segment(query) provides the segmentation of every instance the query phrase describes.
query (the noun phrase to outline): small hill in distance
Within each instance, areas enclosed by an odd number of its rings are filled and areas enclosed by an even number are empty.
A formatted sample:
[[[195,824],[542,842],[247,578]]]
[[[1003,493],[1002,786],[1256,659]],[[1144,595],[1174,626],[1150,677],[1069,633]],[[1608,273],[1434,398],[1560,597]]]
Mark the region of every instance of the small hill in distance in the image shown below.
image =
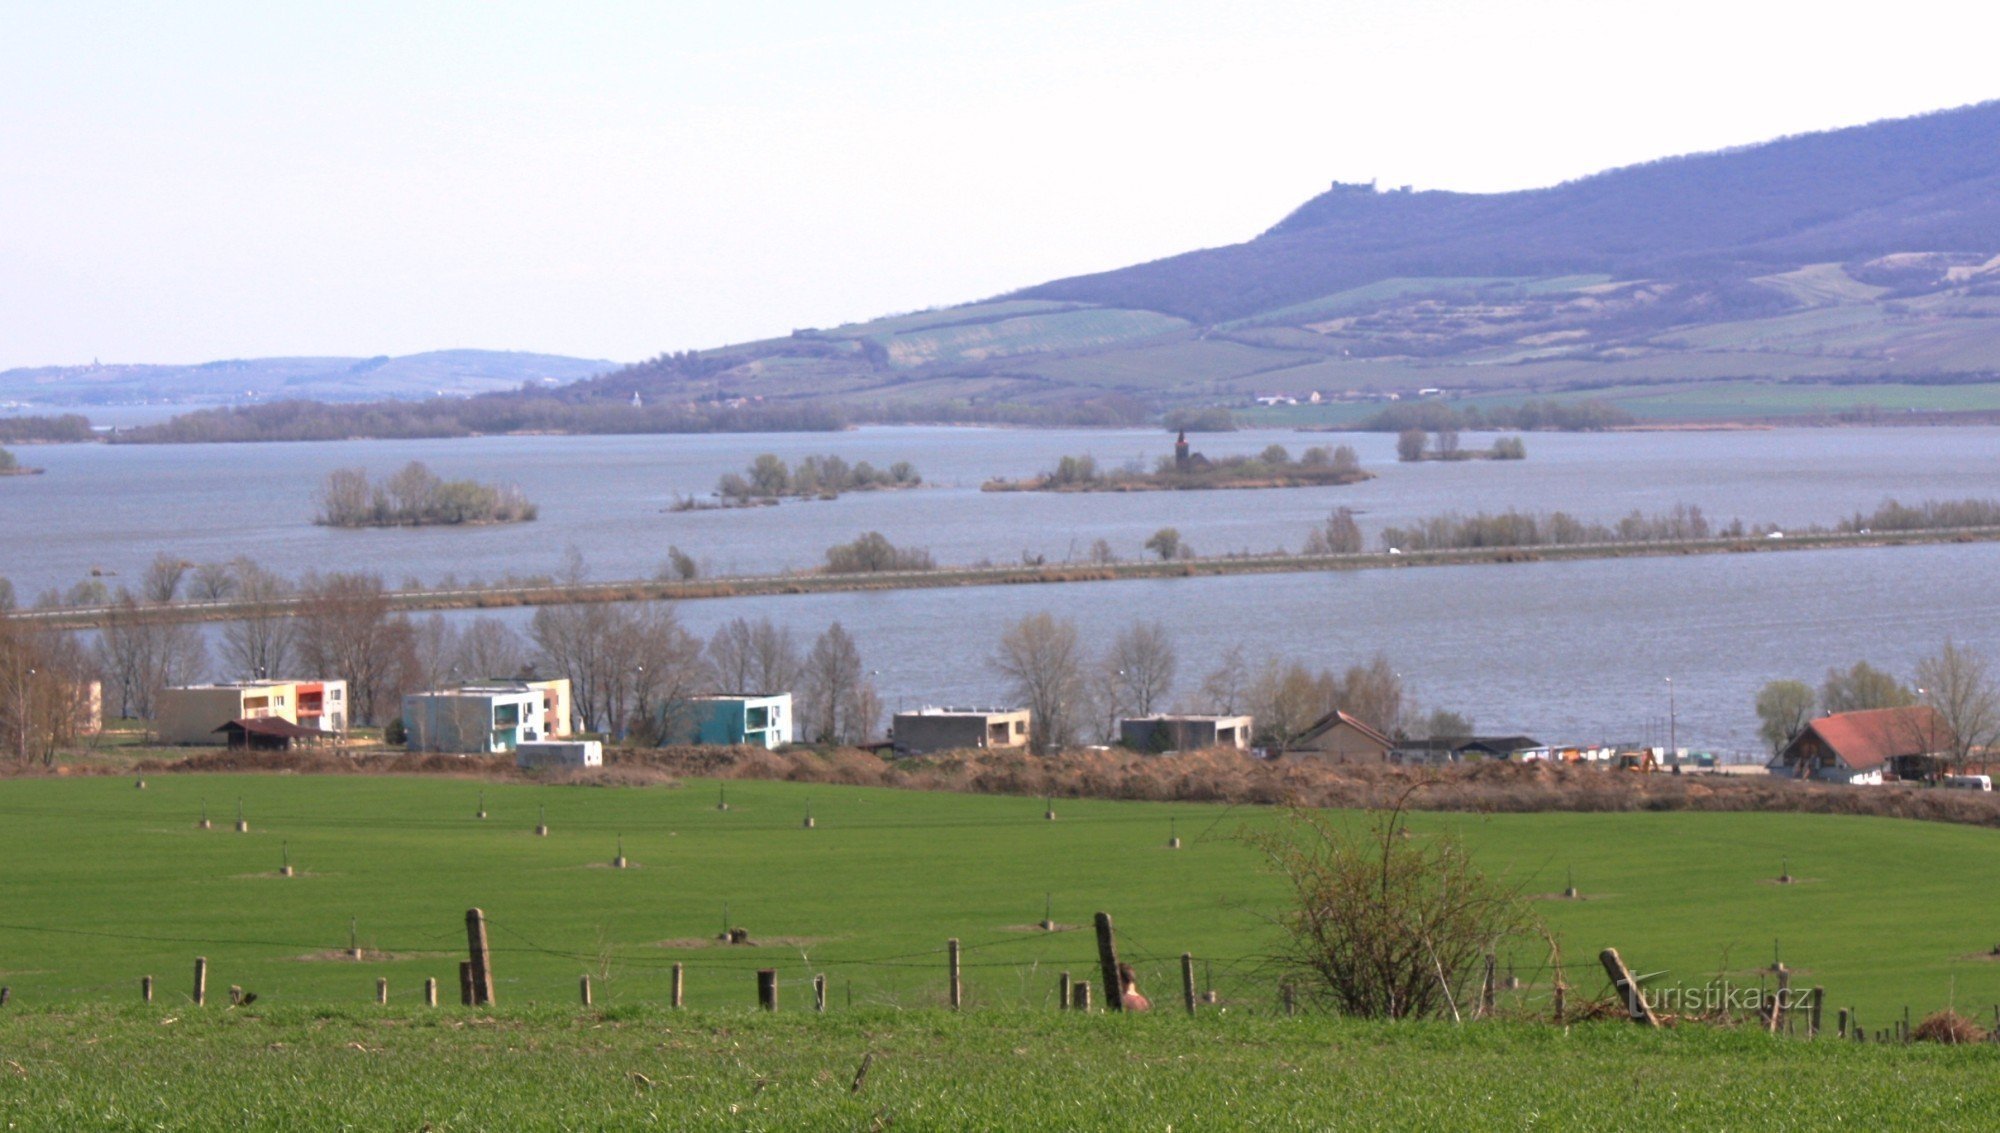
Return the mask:
[[[533,353],[461,349],[428,352],[397,357],[291,357],[223,360],[192,365],[108,364],[22,368],[0,371],[0,401],[50,405],[80,405],[155,402],[222,404],[300,399],[341,402],[471,395],[519,388],[524,384],[565,385],[618,367],[612,362]]]

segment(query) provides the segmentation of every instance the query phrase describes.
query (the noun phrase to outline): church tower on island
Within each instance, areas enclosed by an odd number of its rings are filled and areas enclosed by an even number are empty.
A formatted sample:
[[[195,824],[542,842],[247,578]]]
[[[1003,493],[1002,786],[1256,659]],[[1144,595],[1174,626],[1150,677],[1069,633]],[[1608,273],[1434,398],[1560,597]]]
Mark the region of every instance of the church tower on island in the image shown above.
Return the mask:
[[[1184,429],[1179,431],[1174,450],[1174,458],[1177,471],[1184,472],[1189,471],[1190,461],[1190,448]]]

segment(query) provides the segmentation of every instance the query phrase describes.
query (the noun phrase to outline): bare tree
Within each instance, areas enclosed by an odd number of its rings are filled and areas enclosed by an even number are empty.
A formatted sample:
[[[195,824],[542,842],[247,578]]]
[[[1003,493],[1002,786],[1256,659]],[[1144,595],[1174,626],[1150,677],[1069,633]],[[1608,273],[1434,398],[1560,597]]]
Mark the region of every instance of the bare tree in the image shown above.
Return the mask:
[[[1206,711],[1215,714],[1234,715],[1245,701],[1248,676],[1248,668],[1241,645],[1234,645],[1225,650],[1217,667],[1204,677],[1200,689],[1199,700]]]
[[[1042,613],[1026,616],[1003,632],[991,665],[1008,679],[1010,694],[1031,711],[1030,746],[1039,755],[1059,750],[1073,742],[1079,725],[1088,715],[1088,687],[1085,678],[1086,660],[1075,623]]]
[[[1177,664],[1177,655],[1171,638],[1162,622],[1136,622],[1115,638],[1102,663],[1103,674],[1116,712],[1143,716],[1155,713],[1166,700],[1173,685]]]
[[[289,581],[242,556],[231,564],[238,599],[249,607],[243,620],[226,624],[221,632],[223,660],[232,671],[247,677],[283,678],[292,662],[296,624],[282,603],[292,593]]]
[[[806,656],[802,676],[803,704],[796,718],[805,722],[807,740],[828,743],[859,742],[870,737],[882,711],[880,702],[852,636],[836,621],[818,638]]]
[[[1922,700],[1941,717],[1947,733],[1942,740],[1949,748],[1945,759],[1953,768],[1964,769],[1977,756],[1983,759],[1987,750],[2000,736],[2000,689],[1996,689],[1985,658],[1973,650],[1959,647],[1948,637],[1937,655],[1920,660],[1915,671]]]
[[[298,611],[298,645],[303,665],[320,678],[342,679],[348,682],[352,718],[370,725],[400,712],[401,693],[420,676],[415,650],[415,630],[407,618],[393,617],[381,576],[362,573],[339,573],[307,579],[303,586]]]
[[[217,562],[206,562],[195,567],[188,585],[188,592],[191,598],[207,601],[215,601],[227,598],[233,594],[236,586],[236,580],[229,564]]]
[[[162,688],[184,685],[199,680],[207,667],[206,648],[198,628],[189,624],[172,621],[137,601],[129,592],[121,589],[98,635],[96,650],[99,666],[112,693],[117,696],[120,716],[150,719],[154,713],[157,695]]]
[[[1315,723],[1339,704],[1340,686],[1328,671],[1315,672],[1300,663],[1270,657],[1252,673],[1245,690],[1246,709],[1253,716],[1257,733],[1267,744],[1280,750],[1287,749]]]
[[[719,690],[725,692],[770,693],[792,691],[799,680],[803,665],[798,647],[789,628],[776,627],[767,617],[754,622],[739,617],[720,627],[708,643],[709,660],[714,668]]]
[[[1386,735],[1393,734],[1402,716],[1403,688],[1400,676],[1386,657],[1378,653],[1367,665],[1350,666],[1339,685],[1336,702],[1337,707]]]
[[[90,661],[72,633],[0,620],[0,746],[21,763],[51,764],[58,749],[75,741],[87,715],[88,681],[92,678]]]
[[[570,679],[573,710],[584,729],[624,738],[638,726],[640,739],[656,739],[676,731],[674,715],[684,709],[689,699],[706,688],[710,680],[699,642],[681,626],[672,608],[665,603],[585,604],[540,607],[532,619],[530,632],[541,665]]]
[[[454,667],[468,679],[510,677],[522,674],[527,660],[527,645],[519,633],[499,618],[483,615],[475,618],[459,632],[453,662]]]
[[[147,602],[161,604],[172,602],[177,596],[182,583],[193,564],[161,551],[154,559],[145,572],[142,584],[142,595]]]

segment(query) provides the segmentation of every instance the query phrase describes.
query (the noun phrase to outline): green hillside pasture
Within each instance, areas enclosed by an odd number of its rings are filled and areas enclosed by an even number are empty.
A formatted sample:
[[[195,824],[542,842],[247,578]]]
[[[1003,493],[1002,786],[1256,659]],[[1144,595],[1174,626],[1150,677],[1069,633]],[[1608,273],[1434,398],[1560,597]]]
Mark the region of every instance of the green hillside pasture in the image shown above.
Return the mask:
[[[891,363],[901,367],[971,363],[1028,354],[1095,348],[1162,335],[1185,329],[1189,324],[1184,320],[1147,311],[1108,309],[1078,309],[901,333],[884,339]]]
[[[1043,300],[1004,300],[886,317],[862,323],[847,324],[822,332],[829,337],[862,338],[897,334],[968,322],[1078,309],[1083,305],[1066,302]]]
[[[1271,1129],[1989,1129],[2000,1104],[2000,1048],[1791,1041],[1748,1030],[1645,1031],[1615,1022],[1556,1028],[1506,1023],[1378,1025],[1307,1016],[1294,1019],[1159,1011],[1149,1015],[844,1011],[759,1017],[748,1011],[674,1013],[660,1008],[501,1010],[469,1018],[460,1009],[265,1009],[245,1011],[152,1008],[49,1013],[11,1009],[0,1022],[9,1060],[0,1081],[0,1115],[16,1128],[557,1130],[627,1128],[986,1130]]]
[[[1061,382],[1120,389],[1161,390],[1185,397],[1237,385],[1248,376],[1310,361],[1313,355],[1265,349],[1226,340],[1191,340],[1115,351],[1025,361],[1019,368]]]
[[[159,976],[165,996],[184,997],[193,956],[212,960],[211,987],[245,986],[271,1004],[366,1001],[380,975],[404,1003],[432,976],[450,992],[464,947],[463,910],[477,904],[491,915],[502,1004],[573,999],[578,976],[595,975],[599,1002],[660,1001],[674,960],[687,963],[690,1003],[721,1007],[749,1001],[755,968],[776,967],[792,1002],[823,971],[840,1003],[921,1006],[941,1001],[944,939],[964,941],[969,1002],[981,1007],[1047,1004],[1057,971],[1091,967],[1090,913],[1113,911],[1128,952],[1154,987],[1171,987],[1180,951],[1202,957],[1203,978],[1238,1009],[1269,1010],[1276,992],[1262,957],[1280,890],[1236,834],[1279,817],[1262,808],[1056,800],[1057,821],[1044,820],[1042,800],[739,781],[723,787],[592,788],[485,785],[488,819],[475,818],[481,787],[476,781],[288,776],[155,776],[143,792],[120,778],[0,782],[0,846],[11,865],[0,885],[0,973],[19,1004],[133,999],[140,974]],[[2000,964],[1981,955],[2000,941],[2000,830],[1793,814],[1418,815],[1415,829],[1462,831],[1485,866],[1539,893],[1558,893],[1572,874],[1588,900],[1536,902],[1562,939],[1578,989],[1602,989],[1591,957],[1608,944],[1678,986],[1724,972],[1749,981],[1777,947],[1801,976],[1877,1023],[1903,1007],[2000,1004]],[[1514,1006],[1540,1010],[1549,988],[1539,944],[1505,958],[1526,985]],[[749,929],[756,947],[715,943],[725,922]],[[353,917],[365,958],[344,956]],[[253,829],[232,831],[239,796]],[[1046,901],[1062,931],[1039,932]],[[621,841],[633,869],[609,869]],[[284,846],[299,876],[277,876]],[[204,798],[216,829],[195,829]],[[1799,885],[1771,884],[1786,862]],[[550,836],[531,833],[545,810]]]
[[[868,362],[857,354],[853,357],[828,358],[774,355],[761,357],[727,372],[721,380],[722,385],[733,393],[778,396],[805,394],[836,394],[877,384],[882,379]]]
[[[1887,292],[1888,288],[1862,283],[1846,273],[1842,265],[1834,263],[1808,265],[1794,271],[1758,278],[1753,281],[1782,291],[1799,301],[1817,306],[1872,302]]]

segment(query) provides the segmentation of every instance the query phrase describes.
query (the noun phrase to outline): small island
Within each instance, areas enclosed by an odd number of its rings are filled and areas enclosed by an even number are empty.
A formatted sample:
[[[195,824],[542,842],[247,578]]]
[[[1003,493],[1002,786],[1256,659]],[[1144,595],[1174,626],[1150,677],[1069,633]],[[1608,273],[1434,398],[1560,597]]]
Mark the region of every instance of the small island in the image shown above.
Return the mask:
[[[1307,448],[1295,461],[1283,446],[1272,444],[1255,457],[1237,456],[1212,460],[1191,450],[1184,430],[1177,437],[1173,456],[1160,458],[1152,472],[1132,467],[1106,473],[1091,456],[1064,456],[1054,470],[1025,480],[993,479],[982,485],[984,491],[1116,492],[1137,491],[1283,488],[1350,484],[1373,478],[1373,474],[1361,469],[1355,451],[1349,446]]]
[[[37,467],[29,467],[20,464],[14,454],[4,448],[0,448],[0,476],[39,475],[45,470]]]
[[[379,484],[372,483],[363,468],[338,469],[328,474],[319,497],[320,509],[314,523],[347,528],[494,524],[534,521],[539,510],[515,488],[483,484],[469,480],[444,481],[420,462],[414,461]]]
[[[1484,449],[1462,448],[1457,429],[1441,429],[1430,435],[1424,429],[1412,427],[1400,433],[1398,439],[1398,459],[1404,462],[1477,460],[1521,460],[1526,458],[1525,444],[1519,436],[1497,437],[1491,447]]]
[[[719,479],[712,499],[702,500],[691,496],[678,498],[668,510],[685,511],[776,505],[782,499],[811,500],[834,500],[843,492],[893,490],[919,487],[923,478],[909,461],[898,461],[881,470],[865,460],[850,465],[837,455],[803,457],[794,468],[774,453],[758,455],[742,474],[728,472]]]

